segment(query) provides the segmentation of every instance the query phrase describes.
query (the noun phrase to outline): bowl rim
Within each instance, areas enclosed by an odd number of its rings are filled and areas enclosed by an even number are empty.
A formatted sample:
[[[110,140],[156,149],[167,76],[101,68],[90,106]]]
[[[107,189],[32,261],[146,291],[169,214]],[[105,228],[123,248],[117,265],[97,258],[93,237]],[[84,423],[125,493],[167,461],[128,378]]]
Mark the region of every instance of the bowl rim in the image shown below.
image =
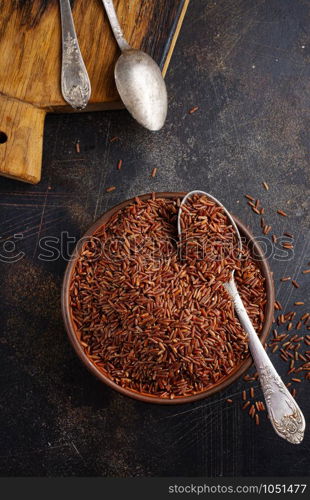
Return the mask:
[[[114,214],[128,205],[134,202],[136,198],[143,200],[149,199],[155,194],[156,198],[176,199],[184,197],[187,192],[157,192],[153,193],[148,193],[128,199],[112,207],[99,217],[82,236],[77,243],[73,252],[67,264],[63,280],[61,294],[61,306],[63,319],[66,331],[70,341],[76,353],[86,368],[102,382],[111,388],[126,396],[148,403],[168,405],[190,403],[210,396],[226,388],[242,376],[250,367],[254,363],[250,354],[230,375],[210,387],[210,388],[193,395],[187,396],[177,396],[173,399],[168,399],[139,392],[132,389],[125,388],[120,386],[106,376],[90,359],[85,353],[76,335],[69,304],[69,294],[72,275],[82,247],[84,239],[93,235],[97,229],[109,220]],[[237,217],[233,215],[238,227],[250,242],[259,258],[259,266],[264,277],[265,281],[267,300],[265,308],[265,321],[263,329],[259,337],[264,345],[273,322],[275,294],[274,289],[273,274],[270,269],[269,264],[260,246],[252,232]]]

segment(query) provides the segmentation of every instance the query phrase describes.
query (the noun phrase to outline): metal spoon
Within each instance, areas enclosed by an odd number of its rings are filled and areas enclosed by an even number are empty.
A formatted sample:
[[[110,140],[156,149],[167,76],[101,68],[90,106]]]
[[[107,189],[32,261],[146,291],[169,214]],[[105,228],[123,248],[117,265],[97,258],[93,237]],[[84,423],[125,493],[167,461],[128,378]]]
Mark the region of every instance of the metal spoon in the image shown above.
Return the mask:
[[[122,54],[117,61],[115,67],[114,72],[117,89],[125,106],[134,118],[147,129],[154,131],[161,129],[164,124],[167,113],[167,95],[166,86],[159,67],[153,59],[143,51],[134,49],[128,44],[122,32],[112,0],[102,0],[115,37]]]
[[[278,374],[260,341],[256,333],[239,294],[236,285],[233,271],[231,275],[230,281],[224,284],[225,288],[232,300],[241,324],[248,335],[249,346],[259,377],[268,410],[270,420],[277,434],[288,441],[294,444],[299,444],[303,439],[305,427],[305,419],[299,407]],[[180,241],[182,233],[180,220],[182,211],[182,207],[189,197],[195,194],[203,195],[212,200],[224,210],[230,221],[236,233],[238,240],[238,248],[242,251],[242,243],[239,231],[235,222],[231,215],[223,205],[215,198],[209,194],[200,190],[196,190],[188,193],[183,199],[180,206],[178,214],[178,233]]]
[[[62,29],[62,59],[61,82],[61,88],[63,97],[74,109],[81,110],[87,105],[91,94],[91,87],[88,75],[80,50],[74,25],[71,8],[69,0],[60,0],[61,21]]]

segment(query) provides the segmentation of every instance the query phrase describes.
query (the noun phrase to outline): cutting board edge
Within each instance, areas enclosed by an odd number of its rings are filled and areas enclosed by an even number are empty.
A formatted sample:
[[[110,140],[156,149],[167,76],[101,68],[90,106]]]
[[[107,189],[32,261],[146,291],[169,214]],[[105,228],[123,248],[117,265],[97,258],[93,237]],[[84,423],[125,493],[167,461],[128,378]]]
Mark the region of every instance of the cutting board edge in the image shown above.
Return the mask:
[[[173,30],[173,35],[168,42],[164,57],[160,64],[163,76],[165,79],[172,56],[187,10],[190,0],[184,0],[177,18],[175,27]],[[53,103],[46,104],[31,100],[21,99],[13,95],[0,91],[0,95],[35,107],[35,108],[43,110],[47,113],[76,113],[77,111],[73,109],[63,100],[62,104],[57,103],[53,104]],[[107,110],[116,110],[125,108],[120,98],[117,100],[95,102],[90,102],[88,106],[84,110],[79,112],[104,111]]]
[[[173,35],[171,39],[169,48],[166,55],[165,59],[163,63],[162,70],[163,77],[165,78],[166,75],[169,67],[174,50],[177,41],[179,36],[180,32],[190,1],[191,0],[184,0],[178,19],[176,23],[176,27],[173,33]]]
[[[4,143],[0,144],[0,175],[32,184],[38,183],[41,178],[41,168],[43,144],[43,133],[46,114],[45,110],[41,109],[17,99],[0,94],[0,121],[1,131],[6,134],[7,139]]]
[[[33,100],[24,100],[4,92],[0,92],[0,100],[4,105],[0,111],[0,117],[2,117],[1,128],[8,133],[9,140],[8,144],[0,145],[0,164],[0,176],[31,184],[37,184],[41,179],[42,156],[43,146],[43,131],[46,114],[53,113],[76,113],[64,100],[63,105],[58,102],[54,105],[50,103],[46,104]],[[171,59],[190,0],[183,0],[176,15],[174,24],[166,43],[160,63],[163,75],[165,78]],[[124,109],[122,101],[113,96],[110,101],[92,102],[82,112],[117,110]],[[11,128],[15,119],[17,124],[16,131]],[[14,148],[10,145],[14,143]]]

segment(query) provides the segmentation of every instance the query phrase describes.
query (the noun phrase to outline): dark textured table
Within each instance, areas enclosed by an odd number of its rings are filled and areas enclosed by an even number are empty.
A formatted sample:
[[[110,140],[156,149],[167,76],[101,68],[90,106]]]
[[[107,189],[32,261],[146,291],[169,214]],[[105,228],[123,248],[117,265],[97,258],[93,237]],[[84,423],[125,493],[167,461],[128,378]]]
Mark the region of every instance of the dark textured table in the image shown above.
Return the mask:
[[[60,308],[61,280],[73,244],[96,218],[108,208],[129,197],[151,191],[205,189],[218,197],[257,234],[261,234],[259,219],[246,205],[245,192],[261,199],[273,233],[281,235],[286,229],[295,235],[294,258],[270,257],[270,263],[274,272],[277,296],[286,312],[291,310],[296,299],[304,301],[301,313],[309,308],[309,275],[301,273],[309,264],[309,208],[310,102],[309,98],[310,54],[309,24],[310,2],[306,0],[192,0],[168,73],[169,113],[166,125],[161,132],[152,134],[138,126],[125,111],[47,117],[42,182],[36,188],[5,179],[0,180],[1,325],[0,466],[1,475],[44,476],[202,476],[307,475],[309,471],[309,430],[301,446],[294,446],[278,438],[265,417],[257,428],[250,417],[240,409],[241,392],[247,385],[242,379],[214,397],[189,405],[166,407],[149,405],[124,397],[104,386],[85,370],[69,344],[63,325]],[[294,385],[298,389],[297,398],[308,420],[310,409],[307,380]],[[272,357],[281,375],[288,383],[287,366],[275,352]],[[300,284],[300,289],[279,281],[282,275],[292,275]],[[279,207],[289,213],[285,219],[275,213]],[[45,237],[54,248],[48,255]],[[115,169],[119,159],[123,159],[122,171]],[[156,178],[149,176],[154,166],[158,169]],[[270,191],[263,190],[262,181],[268,182]],[[113,193],[105,192],[112,184],[117,188]],[[194,106],[200,106],[194,114],[187,113]],[[256,393],[261,398],[259,386],[255,381]],[[225,402],[229,396],[235,401],[230,405]],[[80,143],[80,154],[76,150],[76,141]]]

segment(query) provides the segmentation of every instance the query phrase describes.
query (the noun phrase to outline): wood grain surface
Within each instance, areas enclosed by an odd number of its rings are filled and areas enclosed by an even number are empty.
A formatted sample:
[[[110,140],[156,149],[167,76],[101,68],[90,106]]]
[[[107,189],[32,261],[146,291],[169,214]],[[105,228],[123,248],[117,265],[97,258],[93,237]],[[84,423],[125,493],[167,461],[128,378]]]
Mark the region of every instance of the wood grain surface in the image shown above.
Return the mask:
[[[52,112],[73,111],[62,98],[60,84],[61,58],[61,34],[59,4],[58,0],[9,0],[0,2],[0,95],[2,96],[0,122],[0,130],[8,136],[7,146],[0,148],[0,174],[33,183],[40,181],[43,125],[45,116],[36,109]],[[87,110],[110,109],[121,108],[122,104],[116,89],[113,73],[115,63],[119,55],[119,51],[108,22],[101,0],[76,0],[72,3],[74,20],[82,54],[91,80],[92,94]],[[153,56],[165,73],[189,0],[117,0],[115,4],[124,33],[133,48],[140,48]],[[19,106],[12,106],[13,100],[29,104],[20,108],[27,110],[23,117],[23,126],[18,122]],[[29,152],[28,156],[20,151]]]
[[[32,105],[0,94],[0,124],[1,129],[8,139],[0,145],[0,173],[5,176],[21,180],[30,183],[38,183],[41,177],[41,164],[43,141],[43,132],[45,116],[45,111]]]

